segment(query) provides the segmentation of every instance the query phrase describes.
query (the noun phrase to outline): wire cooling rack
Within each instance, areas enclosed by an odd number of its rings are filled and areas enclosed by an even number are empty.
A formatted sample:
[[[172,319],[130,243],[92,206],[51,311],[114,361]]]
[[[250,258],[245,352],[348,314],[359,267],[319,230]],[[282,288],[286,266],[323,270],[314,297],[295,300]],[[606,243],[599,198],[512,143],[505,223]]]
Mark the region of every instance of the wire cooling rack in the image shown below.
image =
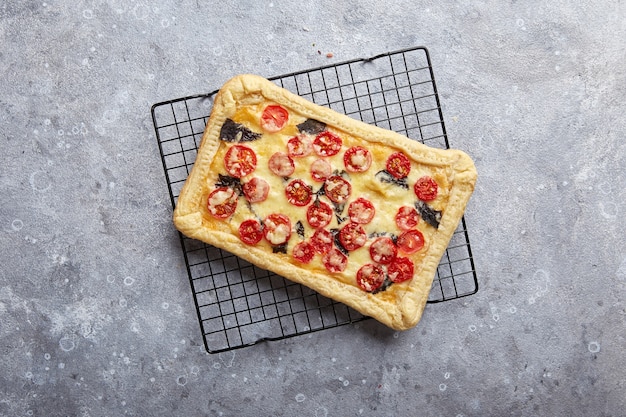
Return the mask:
[[[310,289],[255,266],[225,251],[181,235],[181,244],[206,349],[211,354],[252,345],[264,340],[276,340],[357,322],[366,318],[351,308],[322,296]],[[371,58],[354,60],[270,78],[278,85],[322,106],[326,106],[359,120],[392,130],[433,147],[445,148],[449,146],[430,58],[426,48],[419,47],[378,55]],[[192,167],[217,90],[207,94],[191,96],[158,103],[152,106],[152,116],[173,207]],[[478,286],[465,220],[461,220],[439,265],[428,300],[433,303],[455,299],[476,293]]]

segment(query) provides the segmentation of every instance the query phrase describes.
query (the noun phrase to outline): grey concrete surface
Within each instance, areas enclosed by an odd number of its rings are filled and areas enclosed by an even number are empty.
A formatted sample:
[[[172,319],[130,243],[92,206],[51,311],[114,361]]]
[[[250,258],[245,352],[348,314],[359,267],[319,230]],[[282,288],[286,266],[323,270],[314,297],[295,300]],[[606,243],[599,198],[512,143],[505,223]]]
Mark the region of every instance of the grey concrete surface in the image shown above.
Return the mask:
[[[624,218],[626,211],[626,3],[619,1],[540,2],[332,1],[237,1],[7,0],[0,5],[0,141],[0,416],[15,416],[613,416],[626,416],[626,229]],[[416,329],[396,334],[371,321],[211,356],[204,351],[178,239],[170,220],[171,208],[150,115],[152,103],[214,89],[233,74],[248,72],[271,76],[418,45],[430,48],[450,143],[474,156],[480,177],[466,215],[480,286],[479,292],[467,298],[428,306]]]

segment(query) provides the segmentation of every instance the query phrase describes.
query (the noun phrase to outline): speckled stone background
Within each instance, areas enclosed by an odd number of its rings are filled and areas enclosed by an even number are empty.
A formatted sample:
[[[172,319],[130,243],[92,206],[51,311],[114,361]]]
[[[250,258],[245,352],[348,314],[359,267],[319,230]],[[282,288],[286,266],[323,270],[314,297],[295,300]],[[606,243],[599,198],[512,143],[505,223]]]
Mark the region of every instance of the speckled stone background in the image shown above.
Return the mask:
[[[8,0],[0,4],[0,250],[0,415],[5,416],[447,416],[626,416],[626,222],[626,42],[626,3],[619,1],[540,2],[333,1],[236,1]],[[430,49],[450,143],[474,156],[480,177],[466,215],[480,286],[476,296],[428,306],[418,328],[398,334],[371,321],[215,355],[205,353],[176,232],[171,224],[171,207],[149,109],[155,102],[213,90],[235,73],[250,72],[271,76],[418,45]]]

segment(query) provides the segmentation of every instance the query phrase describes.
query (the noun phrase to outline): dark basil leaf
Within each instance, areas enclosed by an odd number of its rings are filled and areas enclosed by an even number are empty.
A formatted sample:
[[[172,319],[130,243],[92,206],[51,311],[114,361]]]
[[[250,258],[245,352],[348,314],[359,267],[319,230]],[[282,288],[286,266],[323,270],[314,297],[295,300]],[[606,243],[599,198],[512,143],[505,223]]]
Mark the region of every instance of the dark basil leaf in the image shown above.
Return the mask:
[[[419,213],[421,217],[427,223],[432,226],[438,229],[441,219],[442,215],[442,211],[435,210],[424,202],[419,200],[414,204]]]
[[[340,224],[349,219],[347,218],[349,217],[342,217],[338,215],[336,215],[336,217],[338,224]]]
[[[220,139],[227,142],[247,142],[257,140],[261,138],[262,134],[254,132],[243,125],[235,122],[230,119],[226,119],[220,131]]]
[[[350,181],[350,177],[347,171],[346,170],[342,170],[340,171],[337,169],[332,172],[333,177],[334,176],[339,176],[346,180]]]
[[[392,233],[386,232],[373,232],[368,235],[368,236],[370,239],[379,237],[386,236],[390,237],[394,243],[394,244],[398,244],[397,243],[398,236]]]
[[[287,243],[284,243],[286,244],[276,246],[272,246],[273,253],[282,253],[286,254],[287,252]]]
[[[344,211],[346,203],[344,203],[340,204],[335,202],[331,202],[333,206],[336,216],[337,222],[340,224],[348,219],[348,217],[342,217],[341,215]]]
[[[243,193],[242,185],[240,179],[235,177],[230,176],[221,174],[218,174],[218,181],[215,185],[219,187],[230,187],[240,195]]]
[[[345,206],[346,203],[341,203],[343,204],[332,202],[333,206],[334,206],[334,210],[337,215],[341,215],[343,213]]]
[[[314,119],[307,119],[306,121],[297,125],[298,130],[302,133],[317,134],[323,132],[326,128],[326,124],[322,122],[318,121]]]
[[[386,170],[381,170],[374,175],[380,181],[384,183],[388,183],[393,184],[402,188],[408,190],[409,188],[406,178],[399,179],[394,177],[393,175]]]
[[[342,244],[339,237],[339,229],[334,228],[330,230],[332,235],[333,235],[334,240],[333,238],[334,243],[338,250],[344,254],[344,255],[349,256],[349,252]]]
[[[300,220],[296,222],[295,227],[297,233],[303,240],[305,237],[305,229],[303,224]]]

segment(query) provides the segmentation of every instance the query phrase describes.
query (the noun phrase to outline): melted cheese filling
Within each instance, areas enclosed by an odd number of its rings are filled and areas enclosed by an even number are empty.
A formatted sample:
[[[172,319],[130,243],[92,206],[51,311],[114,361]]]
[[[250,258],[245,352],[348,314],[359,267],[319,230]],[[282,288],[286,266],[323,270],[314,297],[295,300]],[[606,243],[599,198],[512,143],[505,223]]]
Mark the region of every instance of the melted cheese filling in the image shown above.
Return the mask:
[[[376,213],[370,223],[361,225],[369,237],[362,247],[349,252],[347,267],[341,272],[331,274],[337,279],[345,283],[356,286],[356,273],[364,265],[373,262],[369,248],[377,235],[399,236],[402,232],[395,223],[395,217],[400,206],[413,206],[417,199],[413,190],[413,184],[421,177],[427,175],[435,179],[439,187],[437,199],[427,203],[436,210],[443,210],[447,202],[450,184],[449,173],[446,168],[423,165],[411,160],[411,170],[406,180],[409,185],[408,189],[375,178],[376,173],[385,169],[388,156],[399,150],[377,143],[371,143],[337,130],[330,126],[326,129],[342,138],[342,147],[339,153],[330,157],[321,157],[314,152],[304,157],[294,157],[295,170],[287,180],[273,173],[269,166],[269,158],[277,152],[287,152],[287,141],[300,133],[296,126],[307,119],[290,110],[288,123],[281,131],[274,133],[264,132],[259,125],[260,116],[267,103],[244,106],[231,118],[256,132],[263,132],[261,140],[239,143],[254,150],[257,157],[257,166],[253,172],[241,178],[242,184],[254,177],[260,177],[268,182],[270,189],[266,200],[260,203],[244,204],[245,197],[241,197],[235,213],[228,220],[215,219],[208,212],[203,221],[212,223],[214,228],[231,232],[238,237],[238,227],[243,221],[254,218],[262,222],[269,214],[280,213],[289,217],[293,230],[299,220],[304,227],[304,239],[283,225],[279,225],[256,246],[266,246],[269,254],[273,253],[270,245],[281,245],[291,232],[287,245],[287,254],[274,254],[299,267],[328,274],[321,257],[317,254],[309,264],[302,264],[293,258],[292,251],[297,243],[311,238],[315,230],[307,221],[307,206],[299,207],[289,203],[285,194],[285,188],[289,181],[299,178],[312,187],[313,193],[318,192],[324,183],[315,181],[311,176],[311,168],[320,164],[318,159],[328,162],[333,172],[345,171],[343,157],[346,150],[352,146],[362,146],[370,151],[372,158],[371,166],[364,172],[343,174],[351,186],[351,192],[341,213],[333,213],[330,223],[323,228],[327,230],[339,229],[348,224],[348,205],[360,196],[372,202]],[[207,178],[206,195],[215,189],[218,173],[225,173],[224,156],[233,143],[221,142],[211,167],[214,178]],[[417,227],[425,237],[425,247],[411,256],[398,251],[398,256],[407,257],[415,263],[415,274],[420,271],[420,262],[428,248],[428,243],[437,230],[421,219]],[[356,152],[350,160],[355,165],[361,165],[367,162],[363,152]],[[344,184],[327,182],[327,193],[340,186],[343,193],[347,193],[349,187]],[[322,194],[319,199],[334,208],[335,204]],[[228,201],[228,194],[219,198]],[[403,285],[395,283],[392,287]],[[339,261],[333,258],[331,262]]]

